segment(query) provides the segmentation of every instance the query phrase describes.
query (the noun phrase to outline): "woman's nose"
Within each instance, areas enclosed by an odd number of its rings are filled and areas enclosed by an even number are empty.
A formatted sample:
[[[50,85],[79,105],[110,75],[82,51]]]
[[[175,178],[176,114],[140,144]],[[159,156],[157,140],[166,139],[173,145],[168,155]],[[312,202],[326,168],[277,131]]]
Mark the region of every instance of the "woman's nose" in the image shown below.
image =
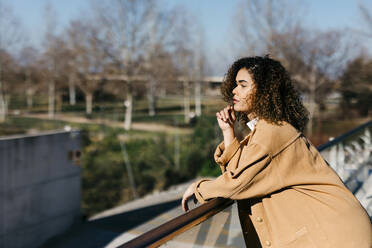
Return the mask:
[[[236,91],[236,86],[232,91],[232,92],[235,96],[237,94],[235,93]]]

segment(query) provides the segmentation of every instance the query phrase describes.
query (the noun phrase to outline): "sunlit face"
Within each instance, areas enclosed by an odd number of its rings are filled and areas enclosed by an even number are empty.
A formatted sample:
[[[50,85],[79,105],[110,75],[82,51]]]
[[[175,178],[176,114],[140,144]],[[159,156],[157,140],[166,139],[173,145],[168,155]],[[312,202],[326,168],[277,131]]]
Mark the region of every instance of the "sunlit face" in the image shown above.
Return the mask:
[[[237,85],[233,90],[232,92],[234,96],[233,98],[234,108],[235,111],[243,112],[247,114],[251,114],[252,110],[252,99],[255,89],[254,81],[253,80],[250,73],[249,73],[247,69],[243,68],[238,71],[236,78],[236,81]]]

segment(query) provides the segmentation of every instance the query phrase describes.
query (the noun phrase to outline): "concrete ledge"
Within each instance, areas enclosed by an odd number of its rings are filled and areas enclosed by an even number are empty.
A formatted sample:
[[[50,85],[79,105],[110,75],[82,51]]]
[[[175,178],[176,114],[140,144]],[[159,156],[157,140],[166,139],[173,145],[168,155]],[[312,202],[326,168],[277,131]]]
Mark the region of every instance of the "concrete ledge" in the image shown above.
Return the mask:
[[[80,179],[81,169],[70,156],[71,151],[80,150],[80,131],[73,131],[61,131],[47,132],[36,135],[18,135],[0,138],[0,247],[38,247],[49,238],[66,231],[69,227],[80,215],[80,196],[81,192]]]

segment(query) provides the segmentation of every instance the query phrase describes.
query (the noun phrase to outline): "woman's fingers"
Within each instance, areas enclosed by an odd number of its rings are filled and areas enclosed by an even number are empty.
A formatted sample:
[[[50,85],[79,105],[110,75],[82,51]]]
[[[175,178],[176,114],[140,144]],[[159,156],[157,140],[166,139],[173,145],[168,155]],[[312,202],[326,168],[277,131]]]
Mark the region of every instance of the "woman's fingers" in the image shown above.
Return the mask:
[[[218,112],[217,111],[216,115],[218,118],[225,122],[226,122],[227,119],[224,112],[222,111]]]
[[[226,118],[226,120],[224,121],[226,121],[230,120],[230,116],[229,111],[230,110],[229,105],[227,108],[226,106],[223,110],[224,115]]]
[[[221,120],[222,121],[230,126],[233,126],[236,119],[236,117],[232,106],[230,105],[228,106],[216,113],[217,119]]]
[[[236,119],[235,112],[233,109],[234,108],[231,105],[227,106],[227,107],[223,109],[224,114],[227,116],[227,121],[232,125],[233,125]]]
[[[230,121],[231,120],[230,111],[231,111],[230,106],[225,107],[223,110],[220,111],[224,117],[225,122],[226,121]]]
[[[225,114],[223,110],[222,109],[219,113],[220,115],[222,120],[226,122],[226,118]]]
[[[187,197],[183,197],[182,200],[182,207],[184,212],[185,212],[189,211],[188,202],[192,197],[194,204],[197,204],[198,202],[198,201],[193,193],[191,196]]]
[[[182,201],[182,207],[185,212],[187,212],[189,210],[188,205],[188,201],[191,197],[193,195],[189,195],[187,191],[186,191],[183,196]]]
[[[231,107],[231,116],[233,121],[237,120],[236,119],[235,111],[234,110],[232,106]]]
[[[187,199],[183,197],[182,200],[182,207],[184,212],[187,212],[189,210],[187,202]]]
[[[189,210],[188,205],[188,200],[194,196],[194,183],[190,185],[187,189],[183,195],[182,200],[182,204],[181,202],[183,210],[186,212]]]

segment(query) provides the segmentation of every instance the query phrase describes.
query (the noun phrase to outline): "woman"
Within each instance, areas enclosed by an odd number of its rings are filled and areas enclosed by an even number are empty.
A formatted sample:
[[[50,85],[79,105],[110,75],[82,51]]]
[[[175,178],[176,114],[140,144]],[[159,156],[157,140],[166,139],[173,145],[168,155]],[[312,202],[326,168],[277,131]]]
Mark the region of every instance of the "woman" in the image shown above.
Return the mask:
[[[304,248],[311,247],[364,248],[372,248],[372,228],[369,216],[354,196],[344,185],[337,175],[322,158],[317,150],[302,133],[308,119],[308,114],[292,84],[289,75],[279,62],[265,56],[238,59],[229,69],[222,85],[222,90],[225,100],[233,103],[216,114],[219,126],[223,133],[224,141],[218,145],[215,154],[215,160],[221,166],[222,174],[214,180],[202,179],[189,186],[182,199],[182,207],[187,211],[187,200],[195,196],[198,201],[202,203],[216,197],[222,197],[237,200],[239,216],[247,247],[283,247]],[[235,136],[233,126],[236,119],[235,112],[239,112],[241,119],[250,121],[246,124],[253,130],[240,143]]]

